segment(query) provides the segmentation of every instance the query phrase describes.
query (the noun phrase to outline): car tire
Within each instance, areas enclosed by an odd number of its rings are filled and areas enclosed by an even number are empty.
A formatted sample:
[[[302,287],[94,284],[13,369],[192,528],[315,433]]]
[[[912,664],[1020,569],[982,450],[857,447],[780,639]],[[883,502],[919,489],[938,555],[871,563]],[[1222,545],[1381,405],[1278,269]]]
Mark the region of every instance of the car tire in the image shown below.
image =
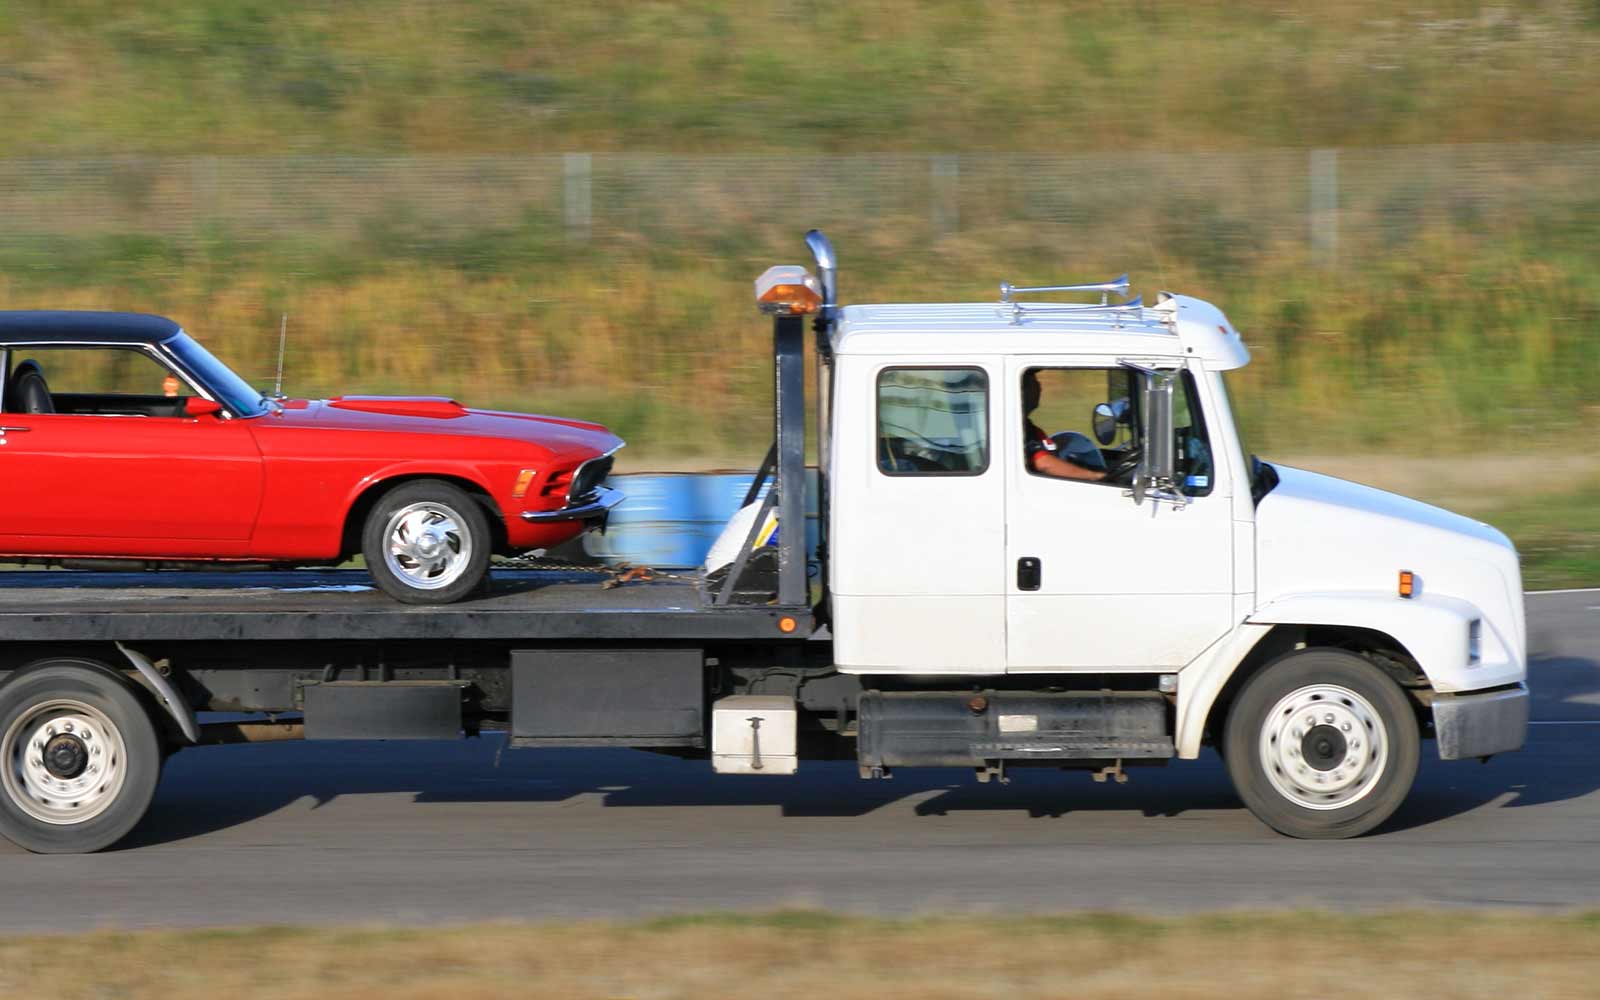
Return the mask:
[[[157,728],[138,690],[125,678],[96,661],[66,658],[43,661],[18,670],[0,688],[0,835],[34,853],[87,853],[102,850],[125,837],[147,813],[159,781],[163,755]]]
[[[479,501],[454,484],[436,480],[422,480],[404,484],[384,494],[367,515],[362,531],[362,549],[369,571],[378,587],[396,600],[411,604],[449,604],[477,592],[485,583],[489,569],[492,540],[487,514]]]
[[[1282,657],[1248,680],[1228,713],[1223,744],[1225,762],[1236,790],[1254,816],[1279,833],[1302,839],[1342,839],[1365,834],[1389,818],[1402,803],[1414,781],[1420,757],[1421,729],[1405,693],[1385,672],[1362,657],[1340,650],[1306,649]]]

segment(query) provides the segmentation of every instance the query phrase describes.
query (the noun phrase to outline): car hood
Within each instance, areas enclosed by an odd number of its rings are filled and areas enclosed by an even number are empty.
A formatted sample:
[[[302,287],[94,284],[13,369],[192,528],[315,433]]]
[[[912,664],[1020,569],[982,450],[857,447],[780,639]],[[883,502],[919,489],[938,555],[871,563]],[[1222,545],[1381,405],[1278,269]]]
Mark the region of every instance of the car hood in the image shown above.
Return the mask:
[[[287,427],[335,431],[390,433],[507,440],[539,446],[556,456],[586,457],[611,452],[623,444],[622,440],[600,424],[543,415],[471,409],[445,397],[398,397],[350,396],[324,400],[284,400],[281,410],[264,418]]]
[[[1526,645],[1521,577],[1517,553],[1509,539],[1491,525],[1415,500],[1337,478],[1274,464],[1280,482],[1261,500],[1256,512],[1257,566],[1257,607],[1305,593],[1395,593],[1400,569],[1414,572],[1420,592],[1465,599],[1483,611],[1511,654],[1520,660]]]

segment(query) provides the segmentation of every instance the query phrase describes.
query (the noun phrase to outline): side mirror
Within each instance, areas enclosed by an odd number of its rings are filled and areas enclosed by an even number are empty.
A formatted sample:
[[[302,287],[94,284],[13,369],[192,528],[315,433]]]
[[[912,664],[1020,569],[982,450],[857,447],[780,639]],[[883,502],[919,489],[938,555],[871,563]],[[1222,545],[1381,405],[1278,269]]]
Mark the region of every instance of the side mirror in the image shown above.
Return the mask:
[[[1092,415],[1091,424],[1093,432],[1100,445],[1109,447],[1115,440],[1118,427],[1129,424],[1129,409],[1127,397],[1123,397],[1110,402],[1100,403],[1095,406]]]
[[[1182,496],[1172,487],[1175,468],[1173,416],[1172,412],[1174,380],[1174,373],[1150,371],[1145,375],[1143,389],[1145,421],[1145,434],[1139,466],[1135,474],[1132,491],[1136,503],[1141,503],[1146,496],[1170,500]]]
[[[215,401],[198,397],[188,397],[184,403],[184,412],[186,416],[193,418],[205,416],[215,416],[221,414],[223,410],[222,405]]]

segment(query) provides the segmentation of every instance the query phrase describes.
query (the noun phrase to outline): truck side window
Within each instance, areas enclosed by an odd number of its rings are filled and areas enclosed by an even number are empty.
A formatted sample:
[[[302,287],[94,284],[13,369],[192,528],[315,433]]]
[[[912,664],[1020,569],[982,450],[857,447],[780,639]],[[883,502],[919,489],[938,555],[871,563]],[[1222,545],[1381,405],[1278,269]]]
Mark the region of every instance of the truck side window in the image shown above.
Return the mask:
[[[1139,441],[1140,433],[1138,378],[1129,368],[1033,368],[1024,373],[1021,386],[1023,449],[1020,458],[1031,475],[1057,479],[1035,469],[1035,454],[1043,451],[1067,463],[1101,474],[1115,468]],[[1117,415],[1111,442],[1099,445],[1093,430],[1096,407],[1103,404],[1111,406]],[[1089,481],[1108,486],[1126,486],[1126,481],[1110,478]]]
[[[1173,399],[1173,422],[1175,434],[1175,478],[1177,486],[1185,495],[1193,497],[1209,495],[1212,491],[1214,479],[1213,460],[1203,415],[1195,400],[1194,378],[1190,372],[1184,371],[1174,386]]]
[[[982,368],[888,368],[879,373],[877,387],[877,465],[883,474],[901,476],[978,475],[987,470],[989,450],[988,379]]]

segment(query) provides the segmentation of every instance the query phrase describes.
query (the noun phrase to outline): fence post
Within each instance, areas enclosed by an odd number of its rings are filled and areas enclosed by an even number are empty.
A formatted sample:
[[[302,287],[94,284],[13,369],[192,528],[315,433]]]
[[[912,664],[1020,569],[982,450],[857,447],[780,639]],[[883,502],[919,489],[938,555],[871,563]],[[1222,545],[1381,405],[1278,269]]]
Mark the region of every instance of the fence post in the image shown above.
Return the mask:
[[[930,158],[930,168],[932,195],[931,202],[931,222],[934,233],[941,236],[955,233],[960,228],[959,207],[959,157],[955,155],[937,155]]]
[[[570,153],[564,155],[563,218],[568,238],[576,242],[588,242],[591,236],[592,224],[592,156],[587,153]]]
[[[1339,228],[1338,189],[1338,149],[1311,149],[1309,160],[1309,207],[1310,243],[1314,262],[1322,267],[1331,269],[1337,265]]]

